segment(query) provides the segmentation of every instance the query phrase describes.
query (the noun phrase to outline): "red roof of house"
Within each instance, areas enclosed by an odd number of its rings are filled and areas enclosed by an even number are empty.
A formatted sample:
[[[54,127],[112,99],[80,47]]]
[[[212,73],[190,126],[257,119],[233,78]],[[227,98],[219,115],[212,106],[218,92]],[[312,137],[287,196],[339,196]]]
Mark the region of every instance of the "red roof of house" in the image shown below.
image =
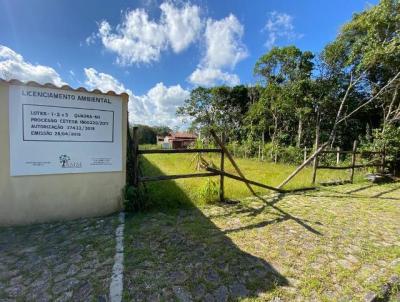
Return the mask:
[[[178,132],[168,135],[173,139],[197,139],[197,135],[195,134],[184,132]]]

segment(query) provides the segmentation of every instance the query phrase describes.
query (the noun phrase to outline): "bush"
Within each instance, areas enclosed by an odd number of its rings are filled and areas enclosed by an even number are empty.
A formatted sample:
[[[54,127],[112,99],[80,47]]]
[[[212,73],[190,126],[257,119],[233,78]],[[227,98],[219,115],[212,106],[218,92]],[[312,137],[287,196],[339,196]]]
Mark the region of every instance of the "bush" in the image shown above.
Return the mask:
[[[303,150],[300,148],[292,146],[287,146],[289,147],[279,147],[278,159],[280,162],[292,164],[297,164],[295,165],[302,163],[303,159]]]
[[[395,174],[399,174],[400,170],[400,127],[396,127],[395,125],[386,125],[383,131],[380,129],[373,129],[373,142],[366,143],[362,146],[363,150],[378,151],[385,150],[385,160],[389,171]]]
[[[145,189],[142,184],[137,187],[126,185],[123,190],[124,204],[124,210],[128,212],[137,212],[142,211],[148,208],[149,206],[149,201],[146,194],[145,193]]]
[[[218,200],[219,194],[219,188],[218,183],[214,180],[210,178],[207,178],[207,182],[206,183],[199,191],[199,195],[202,200],[208,203],[216,202]]]

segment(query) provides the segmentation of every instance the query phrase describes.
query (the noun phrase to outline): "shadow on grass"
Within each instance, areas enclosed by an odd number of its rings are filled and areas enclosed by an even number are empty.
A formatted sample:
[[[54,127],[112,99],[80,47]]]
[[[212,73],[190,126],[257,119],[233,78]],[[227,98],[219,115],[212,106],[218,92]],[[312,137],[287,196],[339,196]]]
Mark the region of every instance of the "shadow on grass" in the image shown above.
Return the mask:
[[[289,285],[287,279],[283,276],[270,264],[264,260],[242,251],[238,246],[192,203],[179,186],[173,181],[147,183],[147,193],[153,204],[153,210],[143,213],[127,215],[125,237],[124,300],[140,301],[172,301],[176,300],[183,301],[215,301],[236,300],[240,298],[251,298],[276,290],[280,287]],[[145,175],[162,175],[161,171],[144,158],[141,163]]]
[[[363,199],[367,198],[372,199],[395,200],[400,200],[400,198],[385,196],[384,195],[400,190],[400,183],[396,183],[399,185],[397,186],[372,195],[364,194],[358,194],[358,191],[359,192],[367,190],[372,188],[375,187],[383,186],[385,184],[367,184],[355,189],[348,191],[341,192],[334,190],[325,190],[327,191],[338,195],[325,195],[325,196],[318,194],[318,197],[323,197],[346,198],[350,198]],[[307,196],[312,196],[314,195],[307,194]]]
[[[244,230],[249,230],[251,229],[264,227],[268,225],[287,221],[292,220],[297,223],[303,227],[308,231],[316,235],[322,236],[323,234],[314,228],[309,224],[311,222],[320,225],[322,224],[319,222],[313,222],[303,219],[296,217],[285,211],[276,205],[286,194],[278,193],[268,198],[264,196],[254,196],[263,202],[263,206],[258,208],[244,207],[235,207],[236,209],[228,213],[222,214],[225,216],[229,216],[233,215],[238,214],[256,217],[264,212],[269,208],[275,210],[277,217],[274,219],[253,224],[242,227],[237,228],[226,231],[226,233],[236,232]]]

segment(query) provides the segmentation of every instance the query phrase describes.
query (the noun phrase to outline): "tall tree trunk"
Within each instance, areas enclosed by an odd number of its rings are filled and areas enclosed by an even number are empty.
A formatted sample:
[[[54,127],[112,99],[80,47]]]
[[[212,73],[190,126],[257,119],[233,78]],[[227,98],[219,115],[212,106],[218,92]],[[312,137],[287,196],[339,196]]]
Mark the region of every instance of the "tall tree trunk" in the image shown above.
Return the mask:
[[[278,119],[275,114],[273,114],[274,124],[274,129],[273,131],[271,140],[273,148],[273,152],[271,154],[271,158],[274,159],[274,153],[276,153],[275,150],[276,141],[276,137],[278,125]]]
[[[297,138],[296,147],[300,148],[301,144],[302,135],[303,127],[303,123],[302,118],[299,118],[298,125],[298,133]]]

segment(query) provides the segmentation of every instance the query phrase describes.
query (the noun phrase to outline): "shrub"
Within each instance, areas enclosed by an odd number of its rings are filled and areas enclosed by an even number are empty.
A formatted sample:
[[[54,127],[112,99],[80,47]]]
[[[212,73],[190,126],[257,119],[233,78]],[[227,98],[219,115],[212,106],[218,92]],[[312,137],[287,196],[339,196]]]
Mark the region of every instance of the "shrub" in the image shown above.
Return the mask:
[[[383,130],[379,129],[373,129],[373,142],[365,143],[362,147],[363,150],[380,151],[385,149],[385,160],[389,171],[398,174],[400,167],[400,127],[396,127],[395,125],[386,125]]]
[[[207,182],[206,183],[199,191],[199,195],[202,200],[208,203],[216,202],[219,196],[219,188],[218,183],[214,180],[210,178],[207,178]]]
[[[145,189],[143,185],[140,185],[137,187],[126,185],[123,190],[124,204],[124,210],[128,212],[138,212],[144,210],[149,207],[149,201],[146,194],[145,193]]]

